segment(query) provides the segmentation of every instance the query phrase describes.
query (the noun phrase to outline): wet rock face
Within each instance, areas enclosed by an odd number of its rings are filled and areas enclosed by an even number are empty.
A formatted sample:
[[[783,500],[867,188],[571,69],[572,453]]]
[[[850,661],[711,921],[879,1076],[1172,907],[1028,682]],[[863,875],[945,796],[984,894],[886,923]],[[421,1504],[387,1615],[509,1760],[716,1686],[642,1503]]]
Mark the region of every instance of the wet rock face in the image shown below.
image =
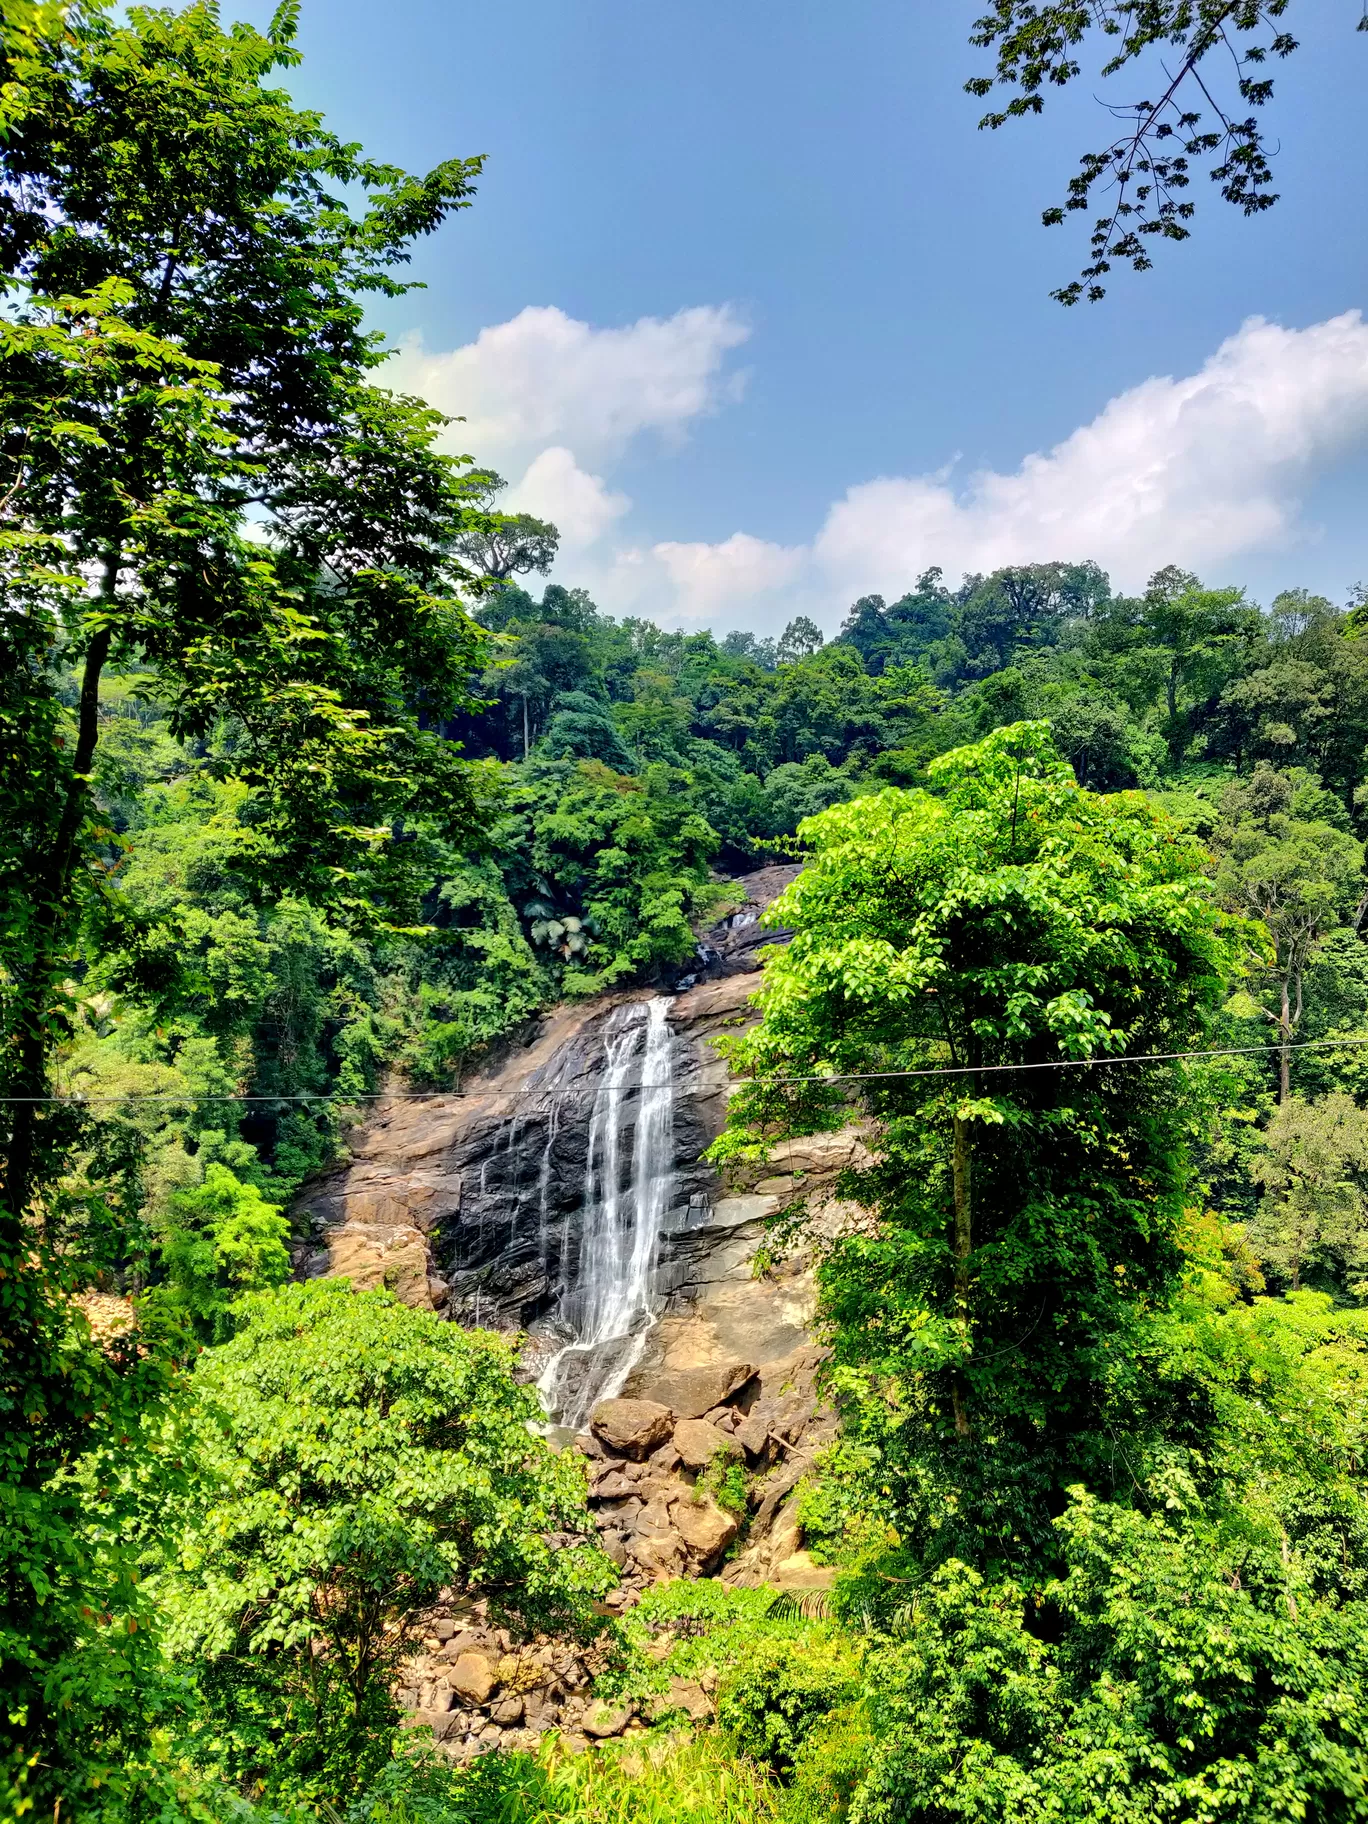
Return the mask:
[[[459,1323],[520,1330],[552,1316],[563,1288],[578,1278],[592,1115],[607,1061],[610,1036],[623,1008],[651,998],[644,990],[551,1010],[525,1045],[512,1047],[467,1083],[462,1094],[385,1101],[351,1137],[347,1166],[307,1188],[295,1209],[312,1230],[314,1244],[299,1251],[305,1275],[341,1274],[360,1286],[389,1285],[404,1302],[443,1311]],[[798,870],[769,868],[739,883],[748,899],[702,941],[697,966],[683,975],[669,1010],[675,1084],[671,1200],[662,1227],[655,1287],[669,1309],[679,1309],[704,1281],[712,1254],[748,1242],[755,1222],[714,1218],[719,1194],[716,1173],[700,1160],[725,1118],[727,1077],[708,1038],[753,1016],[748,1001],[758,983],[759,949],[784,938],[759,926],[760,911]],[[624,1155],[632,1155],[642,1095],[630,1086],[621,1093],[618,1118]]]

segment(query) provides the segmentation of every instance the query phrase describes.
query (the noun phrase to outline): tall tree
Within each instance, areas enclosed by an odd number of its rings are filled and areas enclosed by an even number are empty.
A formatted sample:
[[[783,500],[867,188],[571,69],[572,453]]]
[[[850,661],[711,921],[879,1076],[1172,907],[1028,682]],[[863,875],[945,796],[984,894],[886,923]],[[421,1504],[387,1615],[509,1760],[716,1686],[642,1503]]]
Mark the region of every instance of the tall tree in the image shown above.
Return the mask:
[[[1175,1063],[1105,1068],[1109,1056],[1180,1051],[1198,1040],[1221,1001],[1234,954],[1230,922],[1212,904],[1199,849],[1138,797],[1102,798],[1081,789],[1050,748],[1047,724],[1020,723],[937,759],[929,769],[935,793],[890,790],[832,808],[801,827],[811,859],[769,915],[796,933],[767,966],[759,1026],[727,1047],[745,1081],[735,1097],[720,1157],[783,1156],[784,1136],[839,1126],[857,1105],[869,1117],[874,1164],[845,1187],[877,1213],[877,1226],[842,1240],[828,1253],[821,1276],[843,1390],[867,1413],[878,1466],[873,1498],[916,1552],[977,1558],[1051,1552],[1051,1520],[1069,1480],[1106,1471],[1106,1377],[1139,1314],[1174,1282],[1185,1187],[1184,1138],[1193,1090]],[[1093,1069],[1053,1068],[1068,1059],[1093,1061]]]
[[[1307,1270],[1317,1268],[1341,1280],[1350,1276],[1357,1288],[1368,1259],[1368,1230],[1365,1225],[1365,1201],[1361,1181],[1368,1164],[1368,1116],[1348,1095],[1334,1093],[1315,1103],[1293,1097],[1282,1102],[1264,1134],[1250,1171],[1265,1193],[1250,1232],[1250,1240],[1262,1263],[1293,1291],[1299,1290]]]
[[[28,1799],[76,1812],[152,1716],[119,1682],[131,1567],[115,1552],[101,1571],[81,1543],[84,1514],[69,1468],[91,1446],[132,1447],[138,1413],[171,1369],[148,1347],[97,1348],[68,1298],[80,1278],[53,1181],[77,1133],[73,1110],[47,1102],[50,1060],[72,1017],[67,985],[85,929],[120,920],[112,851],[91,809],[102,684],[111,661],[132,663],[180,736],[206,741],[251,788],[256,890],[269,897],[283,881],[333,897],[356,918],[408,914],[414,881],[394,820],[425,806],[454,835],[475,823],[471,789],[452,751],[423,722],[465,701],[480,639],[460,600],[471,578],[449,553],[473,514],[456,465],[433,450],[441,418],[369,383],[383,352],[361,326],[366,293],[396,293],[410,243],[468,200],[478,162],[453,160],[422,179],[364,159],[266,81],[291,61],[294,5],[282,5],[268,33],[218,27],[216,9],[73,11],[62,34],[4,45],[0,90],[11,99],[0,155],[0,264],[7,292],[0,377],[0,546],[8,603],[0,624],[0,905],[6,916],[0,965],[0,1333],[0,1546],[5,1564],[0,1639],[0,1762],[29,1773]],[[69,667],[77,672],[74,711],[62,699]]]
[[[81,895],[101,676],[112,656],[137,659],[182,735],[202,735],[229,716],[243,729],[241,768],[261,790],[290,872],[311,859],[315,879],[376,849],[387,811],[412,802],[419,775],[438,773],[458,808],[466,796],[437,738],[423,735],[416,717],[461,700],[477,639],[454,594],[465,574],[445,555],[466,517],[456,467],[431,449],[441,419],[367,384],[382,353],[360,327],[364,292],[403,289],[391,273],[413,240],[467,200],[475,166],[456,160],[421,180],[362,159],[263,82],[275,66],[291,62],[291,8],[282,8],[269,34],[221,32],[204,7],[178,14],[141,12],[121,26],[96,13],[25,74],[31,102],[0,148],[0,243],[15,316],[0,393],[0,433],[15,563],[56,537],[89,587],[67,592],[60,622],[49,619],[49,651],[81,669],[74,738],[56,751],[32,855],[16,855],[32,900],[6,1012],[4,1075],[14,1095],[42,1096],[46,1054],[63,1014],[56,992]],[[18,1103],[5,1146],[3,1202],[14,1218],[26,1208],[39,1158],[41,1120],[32,1101]],[[354,219],[327,185],[366,186],[370,204]],[[266,519],[267,545],[244,537],[240,517],[250,503]]]
[[[494,510],[496,497],[507,485],[505,479],[492,470],[472,471],[466,479],[473,498],[485,509],[483,520],[462,532],[456,541],[456,550],[482,573],[503,583],[515,576],[536,572],[547,574],[559,548],[558,528],[529,514],[504,514]]]
[[[1279,1054],[1279,1101],[1286,1104],[1291,1092],[1291,1049],[1303,1022],[1305,973],[1320,943],[1331,930],[1362,916],[1365,893],[1363,845],[1349,833],[1323,821],[1293,816],[1294,790],[1292,779],[1261,762],[1247,784],[1230,786],[1222,799],[1225,822],[1217,832],[1216,889],[1224,904],[1262,925],[1267,949],[1251,966],[1244,993],[1245,1004],[1274,1028]]]
[[[1194,575],[1170,566],[1152,576],[1144,598],[1146,631],[1165,658],[1164,695],[1167,714],[1163,729],[1172,766],[1181,765],[1205,719],[1214,713],[1224,687],[1239,671],[1263,630],[1259,610],[1246,602],[1242,588],[1207,590]]]
[[[777,658],[780,663],[792,663],[812,655],[822,647],[823,641],[820,629],[808,616],[798,616],[787,624],[779,640],[777,648]]]

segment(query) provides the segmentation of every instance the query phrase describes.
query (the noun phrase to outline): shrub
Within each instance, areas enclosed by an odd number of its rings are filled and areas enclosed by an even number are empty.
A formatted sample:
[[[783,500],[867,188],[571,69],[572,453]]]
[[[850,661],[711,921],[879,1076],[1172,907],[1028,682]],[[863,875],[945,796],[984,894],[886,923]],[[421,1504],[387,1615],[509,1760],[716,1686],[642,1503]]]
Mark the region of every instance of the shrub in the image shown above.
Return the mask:
[[[399,1718],[391,1690],[400,1664],[413,1649],[415,1618],[447,1586],[488,1596],[492,1610],[517,1626],[596,1631],[591,1604],[615,1579],[586,1515],[583,1473],[572,1452],[556,1457],[527,1428],[539,1411],[533,1392],[514,1383],[512,1344],[486,1333],[467,1333],[379,1292],[354,1293],[346,1281],[320,1281],[244,1300],[243,1327],[230,1343],[202,1354],[194,1374],[199,1403],[192,1453],[201,1479],[175,1526],[172,1561],[160,1579],[172,1651],[183,1664],[197,1667],[208,1711],[198,1747],[237,1780],[261,1781],[269,1790],[329,1798],[353,1790],[391,1756]]]
[[[718,1718],[739,1749],[783,1777],[792,1774],[796,1760],[814,1726],[858,1694],[857,1668],[851,1646],[831,1629],[812,1630],[804,1641],[759,1638],[743,1661],[724,1678],[719,1691]]]
[[[209,1162],[201,1184],[172,1193],[161,1237],[160,1264],[166,1279],[144,1296],[144,1303],[159,1313],[186,1317],[202,1341],[217,1343],[226,1340],[233,1328],[232,1304],[242,1294],[283,1284],[290,1276],[291,1265],[287,1247],[289,1225],[280,1208],[264,1200],[257,1186],[240,1182],[225,1165]]]

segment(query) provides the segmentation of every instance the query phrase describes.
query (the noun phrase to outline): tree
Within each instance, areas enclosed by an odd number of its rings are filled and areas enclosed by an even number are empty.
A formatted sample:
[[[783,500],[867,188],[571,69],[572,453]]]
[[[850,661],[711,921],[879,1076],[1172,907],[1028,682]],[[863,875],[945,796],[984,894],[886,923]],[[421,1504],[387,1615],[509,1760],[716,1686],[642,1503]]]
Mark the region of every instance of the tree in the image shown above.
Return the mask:
[[[679,962],[697,946],[691,922],[717,898],[707,866],[717,847],[717,835],[692,805],[680,770],[660,763],[644,766],[636,777],[623,776],[598,760],[575,762],[534,759],[511,794],[514,815],[503,832],[508,886],[519,908],[538,907],[528,915],[537,922],[575,918],[591,941],[571,947],[561,991],[578,995],[595,993],[662,963]]]
[[[52,588],[51,539],[99,579],[88,594],[78,577],[55,609],[35,602],[29,650],[80,662],[75,740],[53,755],[31,854],[18,856],[32,903],[9,974],[5,1075],[16,1094],[41,1095],[46,1052],[63,1013],[53,998],[88,873],[90,794],[101,676],[111,657],[136,654],[181,735],[200,735],[228,716],[243,727],[239,769],[262,790],[264,833],[281,835],[289,875],[304,862],[318,884],[344,859],[387,858],[376,828],[434,772],[458,819],[470,799],[440,742],[419,730],[414,695],[435,711],[462,698],[477,643],[455,595],[465,575],[444,554],[466,512],[456,467],[431,449],[442,419],[366,384],[381,355],[361,329],[360,292],[400,290],[389,270],[468,193],[475,166],[456,160],[421,180],[361,159],[262,82],[276,64],[291,62],[288,8],[267,36],[222,33],[201,7],[115,26],[97,14],[26,75],[33,103],[4,144],[0,234],[18,321],[7,329],[0,425],[14,527],[6,549],[32,591]],[[5,1151],[4,1205],[15,1216],[26,1208],[41,1147],[38,1104],[19,1103]],[[325,183],[368,185],[370,201],[359,221],[336,204]],[[250,500],[267,516],[268,545],[244,538],[239,519]],[[52,696],[52,678],[39,668],[29,694]]]
[[[1315,1103],[1291,1096],[1280,1104],[1262,1137],[1262,1145],[1251,1166],[1252,1175],[1265,1193],[1249,1238],[1262,1263],[1296,1292],[1308,1267],[1331,1271],[1341,1279],[1368,1266],[1368,1226],[1365,1222],[1365,1199],[1358,1178],[1368,1166],[1368,1117],[1347,1094],[1334,1093]]]
[[[555,1455],[527,1430],[540,1411],[534,1391],[514,1382],[514,1348],[495,1334],[466,1332],[379,1292],[358,1292],[333,1279],[251,1296],[241,1307],[242,1325],[233,1341],[200,1357],[193,1375],[199,1415],[193,1442],[197,1484],[178,1513],[159,1592],[170,1611],[168,1646],[199,1679],[209,1708],[202,1749],[209,1760],[223,1753],[231,1778],[288,1794],[340,1801],[391,1757],[399,1716],[392,1691],[398,1671],[417,1645],[420,1616],[444,1588],[487,1599],[495,1614],[526,1632],[541,1627],[596,1632],[592,1606],[615,1579],[586,1511],[584,1474],[573,1452]]]
[[[883,658],[892,643],[887,618],[887,608],[883,596],[872,594],[857,599],[849,609],[838,636],[839,641],[854,645],[867,669],[876,674],[882,668]]]
[[[733,631],[725,636],[722,645],[722,651],[726,657],[751,660],[762,670],[773,670],[777,660],[776,643],[771,639],[759,639],[750,631]]]
[[[265,1201],[256,1186],[241,1183],[226,1166],[212,1161],[206,1165],[202,1183],[171,1194],[167,1220],[160,1238],[160,1267],[166,1278],[141,1300],[169,1314],[184,1315],[205,1343],[219,1343],[233,1332],[233,1306],[240,1296],[288,1281],[292,1265],[288,1251],[289,1225],[280,1208]]]
[[[758,1027],[725,1047],[743,1078],[717,1156],[783,1158],[783,1137],[841,1125],[855,1101],[869,1121],[874,1165],[844,1186],[877,1214],[877,1225],[834,1244],[821,1270],[824,1307],[854,1428],[876,1452],[871,1497],[919,1557],[1049,1554],[1051,1518],[1068,1480],[1106,1469],[1107,1370],[1144,1308],[1168,1294],[1180,1268],[1178,1237],[1187,1180],[1183,1141],[1201,1094],[1177,1064],[1105,1069],[1109,1056],[1182,1050],[1198,1040],[1219,1006],[1236,953],[1231,922],[1211,904],[1200,848],[1136,795],[1104,799],[1081,789],[1050,748],[1047,725],[1026,722],[931,762],[932,793],[889,790],[834,807],[800,827],[809,863],[767,916],[796,934],[768,963]],[[1031,1068],[1070,1059],[1097,1061],[1092,1069]]]
[[[821,649],[823,642],[820,630],[809,617],[799,616],[789,622],[780,637],[776,651],[777,662],[790,664],[812,655]]]
[[[1095,207],[1098,192],[1111,198],[1093,224],[1090,260],[1079,277],[1051,294],[1065,305],[1106,295],[1102,280],[1115,262],[1128,261],[1136,272],[1151,268],[1153,240],[1187,240],[1196,205],[1185,196],[1195,170],[1205,166],[1224,200],[1251,216],[1275,204],[1269,146],[1259,111],[1271,101],[1274,85],[1267,65],[1296,51],[1297,41],[1282,25],[1290,0],[1149,0],[1141,5],[1115,0],[1084,7],[1069,0],[993,0],[972,28],[971,43],[996,55],[995,73],[966,82],[967,92],[985,99],[999,86],[1012,94],[1008,103],[985,114],[979,126],[996,129],[1012,119],[1043,112],[1043,89],[1070,84],[1082,71],[1080,46],[1100,39],[1108,52],[1098,72],[1104,80],[1154,54],[1154,99],[1106,105],[1124,129],[1099,149],[1085,154],[1063,204],[1044,211],[1045,225],[1060,225],[1068,214]],[[1229,85],[1223,93],[1212,63]]]
[[[455,549],[481,573],[503,583],[515,575],[533,572],[548,573],[560,545],[557,527],[527,514],[508,515],[494,511],[492,502],[508,483],[494,471],[472,471],[467,478],[468,489],[485,510],[480,523],[455,539]]]
[[[7,295],[0,374],[0,488],[8,515],[0,545],[7,599],[0,625],[0,911],[0,1089],[0,1305],[6,1348],[0,1382],[0,1546],[6,1565],[0,1754],[39,1769],[30,1785],[43,1804],[82,1789],[75,1757],[98,1761],[98,1727],[77,1738],[63,1707],[112,1660],[92,1614],[116,1612],[91,1583],[71,1469],[113,1424],[116,1442],[176,1372],[151,1333],[113,1349],[98,1347],[69,1301],[90,1264],[70,1243],[57,1172],[92,1126],[78,1111],[47,1102],[50,1059],[75,1018],[67,983],[83,942],[123,921],[113,852],[93,807],[102,686],[111,664],[133,664],[178,737],[202,742],[228,731],[217,760],[252,792],[254,887],[267,899],[287,883],[370,919],[412,915],[416,881],[393,820],[424,806],[452,834],[477,821],[471,786],[453,751],[423,721],[465,701],[480,642],[460,597],[473,580],[449,553],[472,510],[455,464],[432,448],[444,420],[369,383],[382,352],[363,328],[364,293],[394,294],[411,242],[468,200],[479,161],[451,161],[422,179],[361,158],[265,80],[292,60],[293,5],[284,4],[267,33],[219,30],[215,11],[71,11],[61,34],[5,46],[0,81],[15,105],[0,144],[0,253]],[[133,1698],[120,1724],[127,1738],[151,1722]],[[87,1208],[109,1223],[113,1200],[94,1190]],[[334,192],[351,188],[365,196],[355,213]],[[71,666],[78,675],[70,714],[62,697]]]
[[[1063,623],[1074,618],[1085,619],[1110,597],[1109,581],[1095,564],[1072,565],[1055,562],[1006,567],[986,577],[966,578],[954,620],[955,628],[979,671],[992,671],[1011,663],[1018,647],[1038,647],[1057,643]]]
[[[1243,589],[1206,590],[1195,576],[1171,566],[1152,576],[1144,598],[1146,632],[1166,656],[1164,690],[1167,719],[1163,729],[1172,766],[1181,765],[1204,718],[1214,712],[1224,686],[1236,675],[1261,629],[1259,611],[1245,603]]]
[[[1238,1008],[1247,1008],[1275,1027],[1279,1052],[1279,1100],[1286,1104],[1291,1092],[1291,1047],[1303,1022],[1305,970],[1326,933],[1355,917],[1364,899],[1364,845],[1345,831],[1325,822],[1293,817],[1294,782],[1262,761],[1247,785],[1229,787],[1221,803],[1226,823],[1217,833],[1216,889],[1225,905],[1262,925],[1268,943],[1264,959],[1251,965],[1250,986]]]

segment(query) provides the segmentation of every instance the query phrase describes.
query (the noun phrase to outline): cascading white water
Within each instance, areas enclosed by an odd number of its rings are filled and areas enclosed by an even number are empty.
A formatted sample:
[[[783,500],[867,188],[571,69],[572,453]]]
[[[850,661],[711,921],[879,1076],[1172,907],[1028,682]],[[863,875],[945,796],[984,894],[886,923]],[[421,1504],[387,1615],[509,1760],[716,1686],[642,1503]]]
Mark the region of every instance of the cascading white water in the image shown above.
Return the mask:
[[[669,1208],[673,1181],[674,1047],[667,1020],[669,998],[657,997],[616,1010],[605,1035],[605,1064],[589,1125],[583,1223],[576,1274],[562,1291],[556,1324],[567,1340],[547,1364],[537,1384],[549,1416],[560,1424],[579,1428],[599,1401],[618,1395],[640,1357],[654,1317],[655,1271],[661,1225]],[[638,1098],[629,1160],[623,1141],[630,1096]]]

